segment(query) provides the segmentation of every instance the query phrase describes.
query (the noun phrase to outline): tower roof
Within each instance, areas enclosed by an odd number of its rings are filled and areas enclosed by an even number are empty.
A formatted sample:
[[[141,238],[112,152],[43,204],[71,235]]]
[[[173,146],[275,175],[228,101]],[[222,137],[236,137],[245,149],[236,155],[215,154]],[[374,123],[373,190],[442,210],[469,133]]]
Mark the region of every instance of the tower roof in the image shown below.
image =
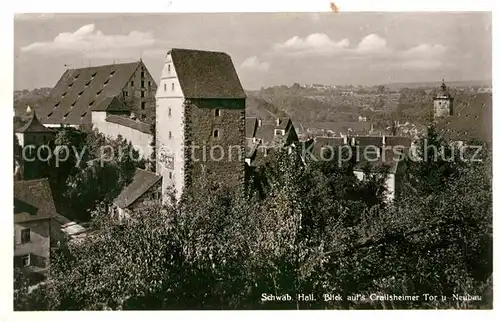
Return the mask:
[[[48,128],[41,124],[36,115],[36,111],[33,111],[29,120],[26,124],[16,130],[16,133],[51,133],[52,131]]]
[[[173,48],[170,52],[183,94],[186,98],[199,99],[240,99],[247,98],[237,74],[230,56],[226,53],[220,52]]]
[[[442,83],[437,94],[438,97],[445,97],[450,98],[451,96],[448,91],[448,88],[445,83],[443,78]]]

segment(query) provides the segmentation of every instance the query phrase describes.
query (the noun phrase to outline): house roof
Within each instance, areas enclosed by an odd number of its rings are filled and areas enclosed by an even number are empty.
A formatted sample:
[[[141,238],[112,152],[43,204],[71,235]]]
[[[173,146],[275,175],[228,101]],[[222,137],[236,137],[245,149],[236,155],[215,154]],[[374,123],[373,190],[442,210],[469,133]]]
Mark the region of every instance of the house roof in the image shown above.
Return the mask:
[[[51,132],[53,131],[46,127],[42,124],[41,124],[36,115],[36,111],[33,111],[30,118],[26,124],[16,130],[17,133],[53,133]]]
[[[232,99],[237,98],[242,99],[247,98],[230,57],[227,53],[219,52],[174,48],[170,51],[177,76],[179,80],[181,88],[185,97],[189,99],[199,99],[203,98],[208,99]]]
[[[91,111],[96,108],[100,110],[106,110],[107,106],[112,103],[112,98],[121,94],[123,89],[135,71],[143,63],[139,61],[130,63],[108,65],[66,70],[56,85],[51,92],[48,100],[40,108],[40,118],[43,123],[48,124],[86,124],[91,123]]]
[[[362,153],[359,155],[360,159],[353,169],[356,171],[360,171],[364,172],[367,167],[371,169],[378,170],[382,167],[387,167],[389,173],[393,174],[397,173],[403,169],[401,166],[404,162],[406,155],[407,151],[395,151],[391,149],[386,150],[384,149],[377,157],[372,154]]]
[[[151,187],[163,178],[155,173],[140,169],[137,169],[135,174],[130,184],[124,188],[118,197],[114,200],[114,204],[121,208],[126,208],[136,201],[140,197],[146,193]]]
[[[385,139],[385,146],[397,146],[410,147],[412,142],[411,138],[406,137],[390,136],[386,136]]]
[[[314,145],[311,152],[315,157],[321,156],[321,151],[323,147],[331,147],[334,149],[338,148],[337,147],[346,145],[346,144],[343,137],[316,137],[313,143]]]
[[[246,138],[253,138],[255,135],[256,130],[258,122],[257,118],[255,117],[246,117],[245,122],[245,130]]]
[[[108,122],[117,124],[137,130],[143,133],[150,134],[152,134],[151,127],[149,124],[136,120],[127,117],[116,115],[108,115],[105,120]]]
[[[22,222],[35,220],[46,219],[54,217],[57,213],[48,179],[44,178],[45,179],[14,181],[14,222]]]
[[[371,146],[382,147],[383,145],[383,137],[381,136],[355,136],[354,139],[355,145],[364,146]]]
[[[121,111],[130,111],[130,108],[122,102],[119,98],[115,96],[116,97],[107,97],[102,100],[92,111],[106,111],[110,112]]]

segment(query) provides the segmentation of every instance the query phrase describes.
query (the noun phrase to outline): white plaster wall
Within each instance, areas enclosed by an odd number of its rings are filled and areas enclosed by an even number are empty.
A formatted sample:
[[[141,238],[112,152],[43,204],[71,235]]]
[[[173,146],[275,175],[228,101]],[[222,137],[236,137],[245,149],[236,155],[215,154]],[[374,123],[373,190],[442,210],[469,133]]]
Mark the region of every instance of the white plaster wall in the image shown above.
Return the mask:
[[[18,139],[19,145],[22,147],[24,147],[24,134],[22,133],[16,133],[16,135]]]
[[[156,99],[157,104],[156,109],[156,145],[157,149],[156,164],[157,173],[163,177],[162,184],[162,199],[164,203],[168,199],[165,196],[169,188],[174,188],[178,199],[181,195],[184,187],[184,106],[184,98],[175,70],[171,55],[167,54],[162,72],[160,81],[157,88]],[[174,157],[174,164],[173,169],[166,168],[165,164],[161,162],[160,155],[163,151]],[[170,179],[169,172],[172,172],[172,179]],[[169,116],[169,107],[171,111],[171,116]],[[173,134],[169,138],[169,132]],[[174,88],[172,90],[172,84],[174,84]]]
[[[114,139],[118,138],[118,134],[122,136],[122,138],[132,143],[133,146],[139,153],[144,159],[149,159],[152,152],[152,148],[150,144],[153,138],[153,136],[149,134],[124,126],[114,123],[105,121],[106,112],[92,112],[92,118],[94,127],[101,133],[110,138]]]

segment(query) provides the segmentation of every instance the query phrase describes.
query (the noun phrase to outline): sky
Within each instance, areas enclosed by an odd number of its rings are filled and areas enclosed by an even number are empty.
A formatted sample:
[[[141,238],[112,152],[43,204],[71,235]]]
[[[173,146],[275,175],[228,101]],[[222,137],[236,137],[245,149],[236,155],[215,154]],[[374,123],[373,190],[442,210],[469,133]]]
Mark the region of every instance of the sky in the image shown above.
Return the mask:
[[[167,51],[171,48],[187,48],[228,52],[245,89],[257,89],[274,85],[309,84],[341,85],[345,84],[366,85],[406,82],[488,80],[492,79],[492,60],[491,13],[475,12],[466,13],[440,12],[402,13],[376,13],[341,12],[337,13],[228,13],[112,14],[30,14],[16,15],[14,22],[14,86],[15,90],[54,86],[66,68],[77,68],[143,60],[155,79],[159,79]]]

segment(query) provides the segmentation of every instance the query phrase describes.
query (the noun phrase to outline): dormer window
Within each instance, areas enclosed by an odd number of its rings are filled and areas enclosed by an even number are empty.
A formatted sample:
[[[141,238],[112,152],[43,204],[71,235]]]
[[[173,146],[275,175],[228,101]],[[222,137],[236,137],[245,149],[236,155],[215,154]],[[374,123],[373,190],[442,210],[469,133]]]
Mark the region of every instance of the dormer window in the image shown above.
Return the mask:
[[[78,80],[79,74],[75,75],[74,77],[75,81],[77,78]]]
[[[285,132],[284,130],[276,129],[275,130],[275,136],[282,136],[286,133]]]
[[[81,117],[82,118],[84,118],[87,114],[87,112],[86,112],[82,114]]]
[[[94,78],[97,74],[97,72],[93,73],[91,77]]]
[[[115,72],[114,70],[110,72],[110,76],[113,76]]]
[[[82,95],[84,91],[82,91],[78,93],[78,96],[81,96]]]
[[[107,85],[109,81],[109,77],[104,83],[104,85]]]
[[[91,80],[89,81],[84,85],[87,86],[91,83]]]
[[[68,86],[70,89],[73,85],[73,83],[70,83]]]
[[[67,92],[64,92],[61,96],[61,98],[64,98],[66,96]]]
[[[95,100],[94,100],[90,102],[89,106],[92,106],[95,102]]]
[[[60,102],[59,102],[55,104],[55,108],[57,108],[59,106]]]
[[[73,108],[75,106],[76,102],[76,101],[72,103],[71,108]]]
[[[68,113],[64,114],[63,118],[66,119],[70,112],[66,112]]]
[[[102,92],[102,89],[100,90],[95,94],[98,95]]]
[[[50,112],[47,116],[47,118],[51,117],[53,114],[53,112]]]
[[[219,117],[221,113],[220,114],[220,109],[215,109],[214,111],[214,115],[217,117]]]

